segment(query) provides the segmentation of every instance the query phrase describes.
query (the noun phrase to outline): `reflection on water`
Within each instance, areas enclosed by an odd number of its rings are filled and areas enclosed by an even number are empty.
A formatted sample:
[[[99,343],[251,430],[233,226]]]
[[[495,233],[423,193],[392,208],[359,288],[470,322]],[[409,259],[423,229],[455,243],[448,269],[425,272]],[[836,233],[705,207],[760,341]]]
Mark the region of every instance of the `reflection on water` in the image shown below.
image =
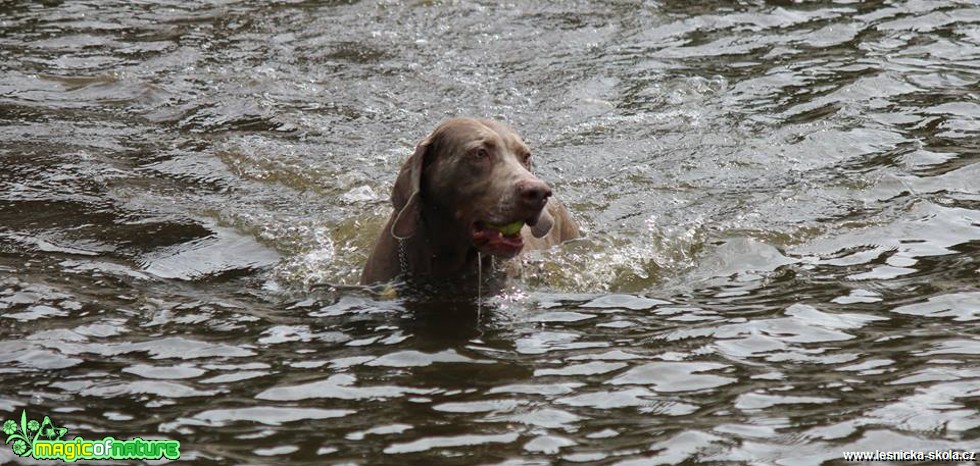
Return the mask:
[[[980,63],[980,9],[968,1],[830,3],[592,4],[520,2],[515,5],[334,2],[158,2],[5,2],[0,12],[0,350],[3,418],[47,415],[84,438],[169,438],[181,441],[183,459],[202,464],[406,464],[677,464],[689,461],[803,465],[839,461],[844,450],[979,450],[980,337],[974,326],[980,307],[980,195],[977,165]],[[491,116],[512,122],[537,153],[538,168],[588,231],[586,238],[524,258],[524,275],[477,306],[467,297],[431,295],[387,299],[352,286],[388,208],[387,195],[400,161],[437,121],[451,115]],[[1,448],[2,463],[18,461],[9,448]]]

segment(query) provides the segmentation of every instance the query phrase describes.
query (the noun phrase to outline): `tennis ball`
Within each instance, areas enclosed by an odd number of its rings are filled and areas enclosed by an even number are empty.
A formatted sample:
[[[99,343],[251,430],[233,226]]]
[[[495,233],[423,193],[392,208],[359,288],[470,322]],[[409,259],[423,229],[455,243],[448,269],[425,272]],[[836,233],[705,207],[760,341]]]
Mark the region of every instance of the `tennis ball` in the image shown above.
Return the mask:
[[[498,231],[505,236],[509,236],[517,234],[521,229],[525,223],[522,221],[516,221],[509,224],[503,225],[491,225],[492,228]]]

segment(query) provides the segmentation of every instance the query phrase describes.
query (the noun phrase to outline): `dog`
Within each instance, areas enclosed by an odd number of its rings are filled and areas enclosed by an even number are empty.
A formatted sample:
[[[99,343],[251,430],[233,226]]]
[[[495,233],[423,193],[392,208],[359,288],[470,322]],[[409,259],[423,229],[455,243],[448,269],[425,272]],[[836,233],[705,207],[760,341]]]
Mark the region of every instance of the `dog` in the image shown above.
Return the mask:
[[[532,174],[531,152],[513,129],[501,122],[486,119],[454,118],[440,123],[416,148],[402,166],[393,187],[391,201],[394,207],[363,269],[360,282],[366,285],[400,278],[419,281],[444,281],[470,276],[477,272],[482,259],[493,257],[508,259],[518,256],[523,250],[544,249],[579,236],[579,228],[565,207],[553,197],[551,186]],[[492,261],[484,260],[484,268]]]

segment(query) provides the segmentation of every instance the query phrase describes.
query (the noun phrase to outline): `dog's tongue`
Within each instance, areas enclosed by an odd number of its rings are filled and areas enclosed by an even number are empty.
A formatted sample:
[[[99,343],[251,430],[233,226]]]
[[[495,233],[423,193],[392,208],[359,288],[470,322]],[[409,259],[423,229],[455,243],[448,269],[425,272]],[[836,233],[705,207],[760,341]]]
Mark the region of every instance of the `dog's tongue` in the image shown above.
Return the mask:
[[[537,238],[543,237],[549,232],[553,225],[553,219],[546,207],[541,212],[536,222],[532,224],[530,224],[532,235]]]

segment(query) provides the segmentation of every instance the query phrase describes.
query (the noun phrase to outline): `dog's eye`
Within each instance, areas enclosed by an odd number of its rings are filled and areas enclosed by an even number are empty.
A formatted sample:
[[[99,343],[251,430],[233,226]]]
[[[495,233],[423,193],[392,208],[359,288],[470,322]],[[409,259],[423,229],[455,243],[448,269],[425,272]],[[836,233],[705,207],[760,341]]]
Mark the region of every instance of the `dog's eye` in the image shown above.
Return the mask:
[[[477,151],[475,155],[479,158],[486,158],[490,155],[488,150],[484,148],[480,147]]]

